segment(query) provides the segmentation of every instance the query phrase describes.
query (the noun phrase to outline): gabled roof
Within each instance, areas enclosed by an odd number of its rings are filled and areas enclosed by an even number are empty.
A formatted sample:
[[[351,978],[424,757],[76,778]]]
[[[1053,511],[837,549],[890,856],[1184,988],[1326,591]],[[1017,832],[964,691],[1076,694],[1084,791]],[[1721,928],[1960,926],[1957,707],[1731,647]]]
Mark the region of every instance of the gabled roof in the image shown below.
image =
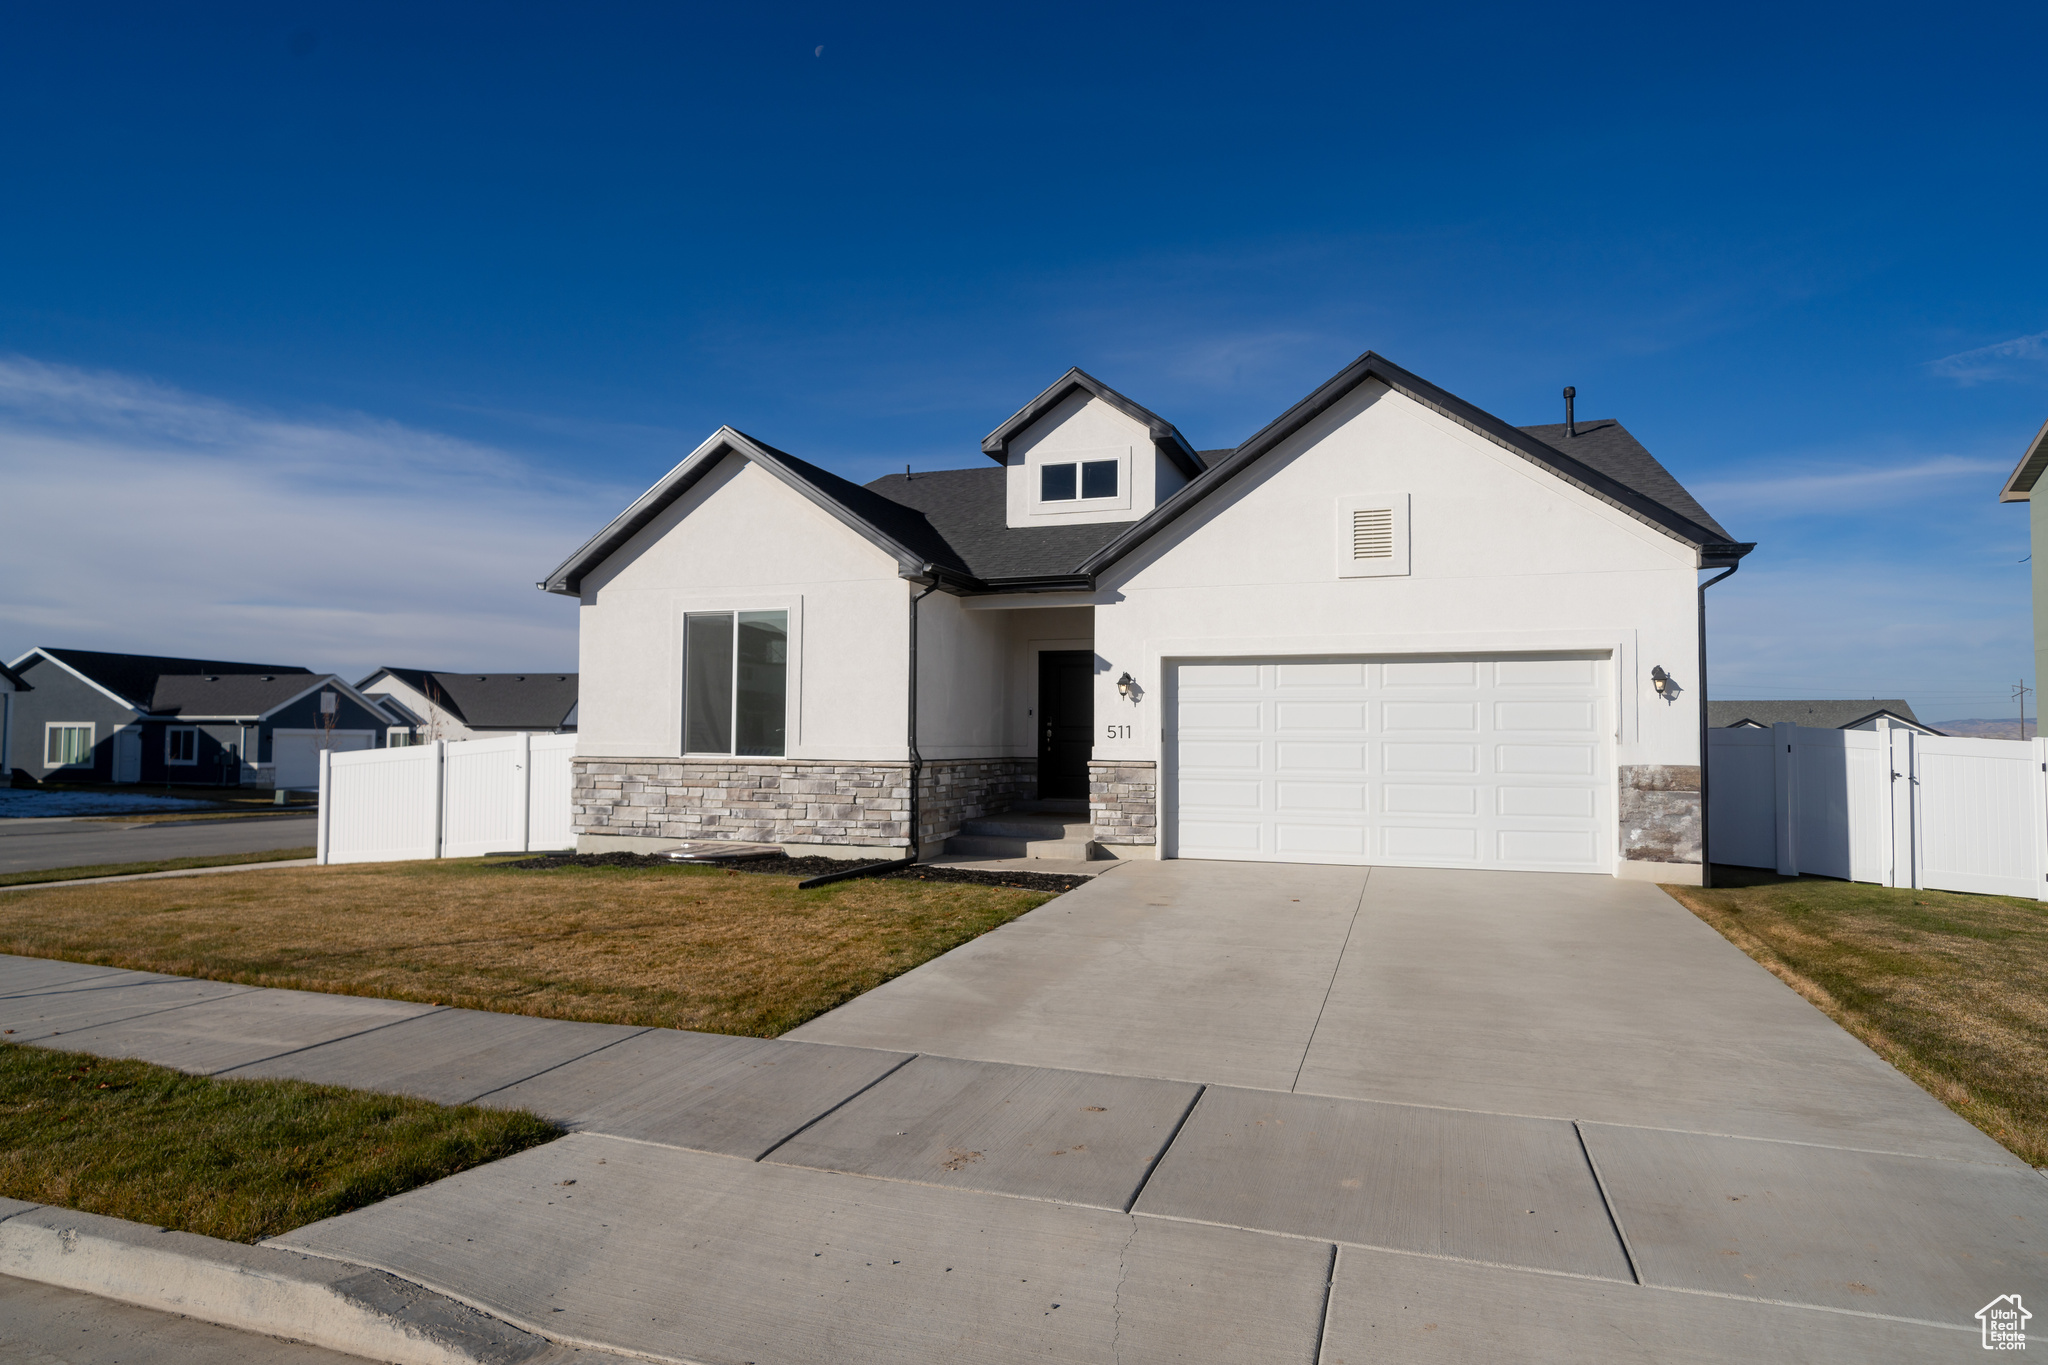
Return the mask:
[[[937,471],[877,479],[863,488],[724,426],[538,586],[548,591],[576,596],[583,576],[640,531],[728,454],[752,460],[895,558],[902,576],[960,593],[1092,587],[1094,578],[1266,455],[1363,383],[1376,380],[1696,551],[1704,568],[1733,566],[1755,546],[1734,540],[1617,421],[1585,422],[1576,437],[1565,437],[1561,427],[1516,428],[1368,351],[1235,450],[1198,452],[1193,480],[1138,521],[1050,527],[1010,527],[1007,519],[1005,471],[1001,468]],[[1114,403],[1149,423],[1159,420],[1076,369],[985,439],[983,449],[1000,460],[1008,439],[1078,387]],[[1161,422],[1171,441],[1185,447],[1184,437]]]
[[[1195,478],[1205,468],[1200,455],[1172,424],[1078,368],[1073,368],[983,439],[980,448],[999,464],[1006,464],[1010,440],[1078,390],[1087,393],[1145,426],[1156,449],[1174,463],[1186,478]]]
[[[1092,576],[1111,566],[1368,381],[1374,379],[1699,552],[1702,568],[1733,566],[1755,546],[1734,541],[1716,525],[1696,519],[1697,503],[1687,498],[1693,512],[1665,505],[1654,496],[1595,466],[1590,460],[1567,454],[1525,430],[1514,427],[1369,351],[1323,384],[1084,563],[1079,571]],[[1618,441],[1610,437],[1609,454],[1619,454]],[[1655,472],[1669,479],[1660,465]]]
[[[1790,723],[1810,728],[1849,729],[1880,716],[1894,718],[1937,734],[1917,718],[1908,703],[1902,699],[1848,699],[1840,700],[1770,700],[1752,701],[1710,700],[1708,704],[1708,724],[1710,728],[1729,728],[1749,723],[1767,728],[1775,723]]]
[[[408,685],[471,729],[554,730],[566,724],[578,701],[578,674],[532,673],[479,674],[383,667],[357,685],[361,690],[387,675]]]
[[[159,676],[167,675],[210,674],[306,675],[311,671],[301,667],[39,647],[12,662],[17,671],[31,656],[44,656],[132,709],[148,712]]]
[[[31,690],[29,684],[18,674],[4,664],[0,664],[0,681],[7,684],[7,690],[18,691]]]
[[[742,457],[770,473],[897,560],[905,576],[919,575],[927,566],[964,577],[965,565],[921,514],[724,425],[537,586],[548,592],[576,596],[584,574],[609,557],[730,455]]]
[[[374,700],[363,696],[334,675],[316,675],[301,671],[270,674],[205,673],[160,675],[156,681],[149,709],[151,715],[193,719],[256,721],[263,719],[314,691],[328,689],[347,695],[364,707],[381,713]]]
[[[2044,469],[2048,469],[2048,422],[2044,424],[2027,448],[2001,492],[2000,502],[2030,501],[2032,491]]]

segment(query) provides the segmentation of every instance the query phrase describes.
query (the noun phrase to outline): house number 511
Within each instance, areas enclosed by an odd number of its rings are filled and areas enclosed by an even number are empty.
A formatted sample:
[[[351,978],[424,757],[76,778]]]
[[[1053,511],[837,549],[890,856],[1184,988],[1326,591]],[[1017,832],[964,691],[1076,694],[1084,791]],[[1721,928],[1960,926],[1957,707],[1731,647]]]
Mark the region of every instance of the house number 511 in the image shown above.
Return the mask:
[[[1111,724],[1106,726],[1108,740],[1129,739],[1132,735],[1132,726]]]

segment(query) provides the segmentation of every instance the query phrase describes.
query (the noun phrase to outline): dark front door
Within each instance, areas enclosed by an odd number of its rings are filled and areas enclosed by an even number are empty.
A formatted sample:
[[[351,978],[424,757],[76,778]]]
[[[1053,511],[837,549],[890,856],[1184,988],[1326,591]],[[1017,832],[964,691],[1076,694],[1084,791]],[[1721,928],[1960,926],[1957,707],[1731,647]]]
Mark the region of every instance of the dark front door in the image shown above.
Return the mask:
[[[1085,799],[1088,794],[1088,764],[1092,752],[1094,655],[1092,651],[1058,651],[1039,654],[1038,718],[1039,795],[1041,799]]]

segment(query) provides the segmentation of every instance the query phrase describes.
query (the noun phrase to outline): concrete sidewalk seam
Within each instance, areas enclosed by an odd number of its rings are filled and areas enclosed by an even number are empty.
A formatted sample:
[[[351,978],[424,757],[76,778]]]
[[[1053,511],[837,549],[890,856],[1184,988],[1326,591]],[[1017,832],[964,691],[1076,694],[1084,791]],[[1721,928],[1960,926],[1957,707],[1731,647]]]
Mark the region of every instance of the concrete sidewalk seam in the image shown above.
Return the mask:
[[[1624,1228],[1617,1208],[1578,1122],[1573,1120],[1574,1134],[1591,1175],[1630,1272],[1636,1284],[1642,1285],[1644,1281],[1638,1262]]]
[[[1340,1244],[1332,1243],[1325,1278],[1322,1312],[1318,1320],[1316,1338],[1310,1359],[1320,1365],[1323,1359],[1323,1347],[1327,1337],[1335,1299],[1334,1290],[1341,1248]]]
[[[259,1244],[252,1246],[49,1206],[29,1205],[0,1220],[0,1273],[228,1327],[402,1365],[544,1365],[566,1354],[551,1338],[385,1268]]]
[[[899,1071],[923,1054],[913,1053],[868,1083],[802,1124],[767,1147],[753,1161],[764,1162],[774,1152],[805,1131],[844,1107]]]
[[[347,1041],[390,1028],[432,1017],[440,1013],[451,1012],[455,1007],[430,1005],[424,1013],[386,1021],[355,1032],[306,1044],[274,1054],[242,1062],[205,1074],[213,1078],[234,1079],[229,1073],[249,1067],[272,1062],[330,1044]],[[350,997],[364,999],[385,999],[388,997]]]
[[[1293,1093],[1298,1090],[1300,1079],[1336,983],[1341,974],[1342,964],[1362,910],[1363,901],[1371,880],[1372,868],[1368,866],[1360,886],[1357,900],[1338,953],[1316,1018],[1312,1025],[1288,1093]]]
[[[245,994],[269,988],[242,986],[237,983],[217,983],[236,987],[230,993],[152,1010],[115,1020],[92,1023],[70,1031],[74,1033],[87,1032],[97,1028],[128,1024],[139,1020],[231,998],[238,994]],[[54,1032],[34,1040],[22,1040],[21,1045],[46,1046],[49,1039],[67,1036],[61,1032]],[[172,985],[189,978],[179,978],[171,982],[139,983],[145,985]],[[102,1053],[88,1053],[87,1055],[106,1057],[110,1060],[122,1060]]]
[[[1128,1213],[1132,1211],[1154,1173],[1183,1130],[1209,1087],[1201,1084],[1188,1102],[1178,1120],[1144,1170],[1136,1186],[1124,1204],[1123,1212]]]
[[[480,1093],[460,1103],[473,1105],[501,1091],[537,1079],[574,1062],[582,1061],[612,1047],[654,1031],[654,1027],[648,1026],[614,1039],[578,1056],[569,1058],[522,1078]]]
[[[36,989],[10,993],[0,993],[0,1001],[23,1000],[49,995],[69,994],[96,989],[117,989],[124,985],[155,984],[173,984],[190,978],[164,976],[160,981],[116,983],[108,982],[104,978],[142,970],[109,967],[96,975],[79,978],[73,982],[45,989]],[[99,964],[78,964],[90,966]]]

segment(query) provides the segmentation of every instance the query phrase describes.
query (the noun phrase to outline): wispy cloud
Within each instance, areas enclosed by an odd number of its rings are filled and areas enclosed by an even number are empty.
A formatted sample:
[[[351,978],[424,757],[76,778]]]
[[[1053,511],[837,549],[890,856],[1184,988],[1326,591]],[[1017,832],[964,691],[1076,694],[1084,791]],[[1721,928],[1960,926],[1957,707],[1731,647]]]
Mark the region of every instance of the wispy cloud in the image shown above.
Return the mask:
[[[1700,482],[1694,486],[1695,495],[1718,515],[1737,512],[1752,516],[1809,516],[1918,500],[1937,489],[1982,475],[2007,473],[2009,462],[1942,454],[1887,466],[1863,461],[1846,461],[1810,466],[1802,472]]]
[[[351,671],[391,662],[462,668],[570,668],[576,659],[574,606],[536,591],[534,581],[637,491],[557,478],[517,454],[357,413],[294,416],[258,411],[128,375],[74,369],[16,357],[0,360],[0,643],[10,656],[36,644],[274,660]]]
[[[2048,376],[2048,330],[1957,353],[1928,363],[1931,373],[1965,386],[1998,380],[2037,380]]]

